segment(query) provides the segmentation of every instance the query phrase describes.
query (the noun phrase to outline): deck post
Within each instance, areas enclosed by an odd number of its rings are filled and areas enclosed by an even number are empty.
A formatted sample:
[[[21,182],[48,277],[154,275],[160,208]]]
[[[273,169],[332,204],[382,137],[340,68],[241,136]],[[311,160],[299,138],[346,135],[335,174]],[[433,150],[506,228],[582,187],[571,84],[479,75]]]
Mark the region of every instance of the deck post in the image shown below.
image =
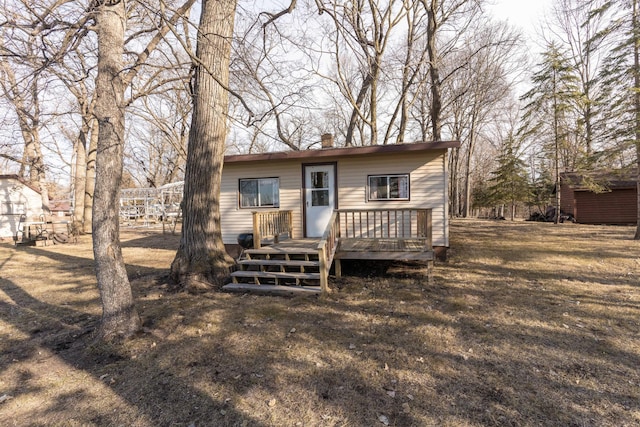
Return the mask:
[[[259,212],[252,212],[253,218],[253,241],[254,249],[259,249],[261,246],[261,240],[262,238],[260,232],[259,216]]]
[[[339,258],[335,258],[337,259],[334,259],[335,270],[335,274],[337,278],[341,278],[342,277],[341,268],[341,261]]]
[[[432,209],[427,209],[426,212],[426,230],[427,245],[430,251],[431,250],[433,249],[432,238]]]
[[[325,294],[329,293],[328,280],[328,275],[329,273],[326,260],[326,248],[324,244],[323,246],[319,248],[318,253],[319,261],[320,283],[322,293]]]
[[[427,285],[429,286],[433,285],[433,278],[434,262],[433,260],[429,260],[428,262],[427,260],[427,278],[426,276],[427,281]]]
[[[289,239],[294,239],[293,230],[293,218],[292,211],[288,210],[290,211],[287,211],[287,225],[288,227]]]

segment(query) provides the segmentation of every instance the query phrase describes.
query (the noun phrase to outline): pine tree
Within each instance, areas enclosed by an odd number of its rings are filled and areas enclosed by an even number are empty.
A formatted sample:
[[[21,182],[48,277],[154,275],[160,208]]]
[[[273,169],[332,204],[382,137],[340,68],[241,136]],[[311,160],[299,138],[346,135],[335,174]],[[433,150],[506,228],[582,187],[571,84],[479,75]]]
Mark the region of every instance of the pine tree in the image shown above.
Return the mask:
[[[519,157],[517,153],[517,148],[513,135],[509,136],[504,143],[501,155],[497,158],[498,166],[496,170],[492,172],[493,177],[490,180],[490,185],[488,189],[489,198],[495,203],[505,204],[510,205],[510,219],[513,221],[515,217],[515,213],[518,202],[527,202],[530,198],[530,188],[526,165]]]
[[[555,188],[560,188],[560,172],[567,170],[567,165],[570,161],[564,153],[568,152],[570,134],[576,134],[579,124],[575,114],[575,108],[581,96],[577,88],[577,76],[566,55],[555,42],[551,42],[543,54],[542,60],[532,78],[533,88],[521,98],[529,103],[525,104],[520,132],[521,138],[532,138],[541,145],[553,162]],[[555,191],[555,204],[556,213],[554,222],[559,224],[560,216],[560,191]]]

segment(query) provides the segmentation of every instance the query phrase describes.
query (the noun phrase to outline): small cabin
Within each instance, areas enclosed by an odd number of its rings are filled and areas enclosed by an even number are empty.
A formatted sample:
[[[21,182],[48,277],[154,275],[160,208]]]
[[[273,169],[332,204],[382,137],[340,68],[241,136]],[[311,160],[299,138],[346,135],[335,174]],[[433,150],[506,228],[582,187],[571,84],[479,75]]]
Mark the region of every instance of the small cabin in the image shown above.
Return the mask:
[[[222,237],[228,252],[235,257],[242,255],[238,262],[239,270],[232,274],[232,290],[274,290],[288,293],[291,288],[303,289],[300,284],[319,281],[322,292],[327,292],[326,280],[330,268],[335,265],[336,276],[340,275],[340,261],[346,259],[426,261],[431,266],[435,257],[445,258],[449,243],[447,150],[460,145],[454,141],[334,148],[324,135],[323,149],[225,156],[221,187],[220,204]]]
[[[220,203],[223,240],[227,247],[237,245],[237,236],[253,231],[254,212],[266,212],[276,210],[292,211],[292,234],[298,238],[319,238],[323,235],[333,211],[338,209],[387,210],[406,208],[427,208],[432,210],[433,245],[439,255],[444,256],[449,245],[448,202],[448,172],[447,149],[460,146],[457,141],[337,148],[329,147],[317,150],[294,151],[224,156]]]

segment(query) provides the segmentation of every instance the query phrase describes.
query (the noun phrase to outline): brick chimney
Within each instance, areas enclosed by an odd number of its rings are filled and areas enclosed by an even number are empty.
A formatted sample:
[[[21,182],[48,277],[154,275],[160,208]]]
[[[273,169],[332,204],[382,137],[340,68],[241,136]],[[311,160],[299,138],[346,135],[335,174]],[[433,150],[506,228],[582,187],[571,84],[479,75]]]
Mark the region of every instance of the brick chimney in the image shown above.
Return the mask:
[[[323,149],[326,148],[333,148],[334,144],[334,138],[332,134],[330,133],[325,133],[321,135],[321,146]]]

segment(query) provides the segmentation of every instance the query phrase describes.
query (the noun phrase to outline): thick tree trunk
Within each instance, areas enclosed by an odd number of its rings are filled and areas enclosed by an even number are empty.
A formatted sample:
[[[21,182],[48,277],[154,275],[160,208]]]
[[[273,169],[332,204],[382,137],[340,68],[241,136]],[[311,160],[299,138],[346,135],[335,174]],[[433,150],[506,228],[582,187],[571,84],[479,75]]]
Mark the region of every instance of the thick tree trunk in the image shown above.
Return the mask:
[[[96,27],[98,42],[98,72],[95,91],[97,99],[95,113],[99,128],[98,143],[96,157],[96,180],[93,209],[93,246],[97,280],[103,308],[102,319],[98,336],[102,341],[129,337],[140,329],[141,323],[133,301],[132,291],[123,260],[119,235],[119,197],[123,168],[124,128],[124,85],[122,80],[125,15],[125,1],[116,2],[100,2],[96,8]]]
[[[378,139],[377,111],[377,78],[374,78],[371,85],[370,102],[370,127],[371,131],[370,140],[370,145],[377,145]],[[386,144],[386,140],[384,143]]]
[[[439,69],[439,62],[437,44],[438,20],[437,21],[438,4],[438,0],[431,0],[427,6],[427,0],[422,0],[427,8],[428,21],[427,28],[427,50],[429,57],[429,69],[431,98],[430,113],[432,132],[432,139],[435,141],[441,141],[441,112],[442,106],[441,83]]]
[[[369,73],[364,80],[361,87],[357,97],[355,105],[353,107],[348,126],[345,139],[345,146],[353,146],[353,141],[354,135],[357,128],[358,122],[360,115],[361,108],[364,101],[367,93],[371,85],[373,78]]]
[[[34,79],[30,84],[28,92],[29,100],[24,100],[26,95],[20,92],[13,70],[6,64],[2,64],[2,70],[10,88],[3,86],[5,94],[10,100],[13,105],[18,121],[25,145],[20,166],[19,176],[23,176],[28,173],[30,183],[39,188],[42,202],[42,208],[45,213],[49,213],[49,200],[44,161],[41,149],[41,142],[39,138],[40,115],[38,79]]]
[[[189,137],[183,201],[183,226],[180,246],[171,267],[171,278],[183,288],[192,292],[201,291],[222,285],[229,276],[229,266],[233,261],[226,252],[222,240],[219,203],[221,178],[227,131],[228,95],[226,88],[228,84],[231,46],[235,15],[236,1],[203,0],[200,25],[198,34],[197,55],[200,61],[195,68],[193,103],[193,114]]]
[[[640,241],[640,17],[639,2],[634,0],[632,12],[632,27],[634,39],[634,67],[633,69],[635,90],[634,90],[635,136],[635,142],[637,161],[637,222],[637,226],[634,238]]]

